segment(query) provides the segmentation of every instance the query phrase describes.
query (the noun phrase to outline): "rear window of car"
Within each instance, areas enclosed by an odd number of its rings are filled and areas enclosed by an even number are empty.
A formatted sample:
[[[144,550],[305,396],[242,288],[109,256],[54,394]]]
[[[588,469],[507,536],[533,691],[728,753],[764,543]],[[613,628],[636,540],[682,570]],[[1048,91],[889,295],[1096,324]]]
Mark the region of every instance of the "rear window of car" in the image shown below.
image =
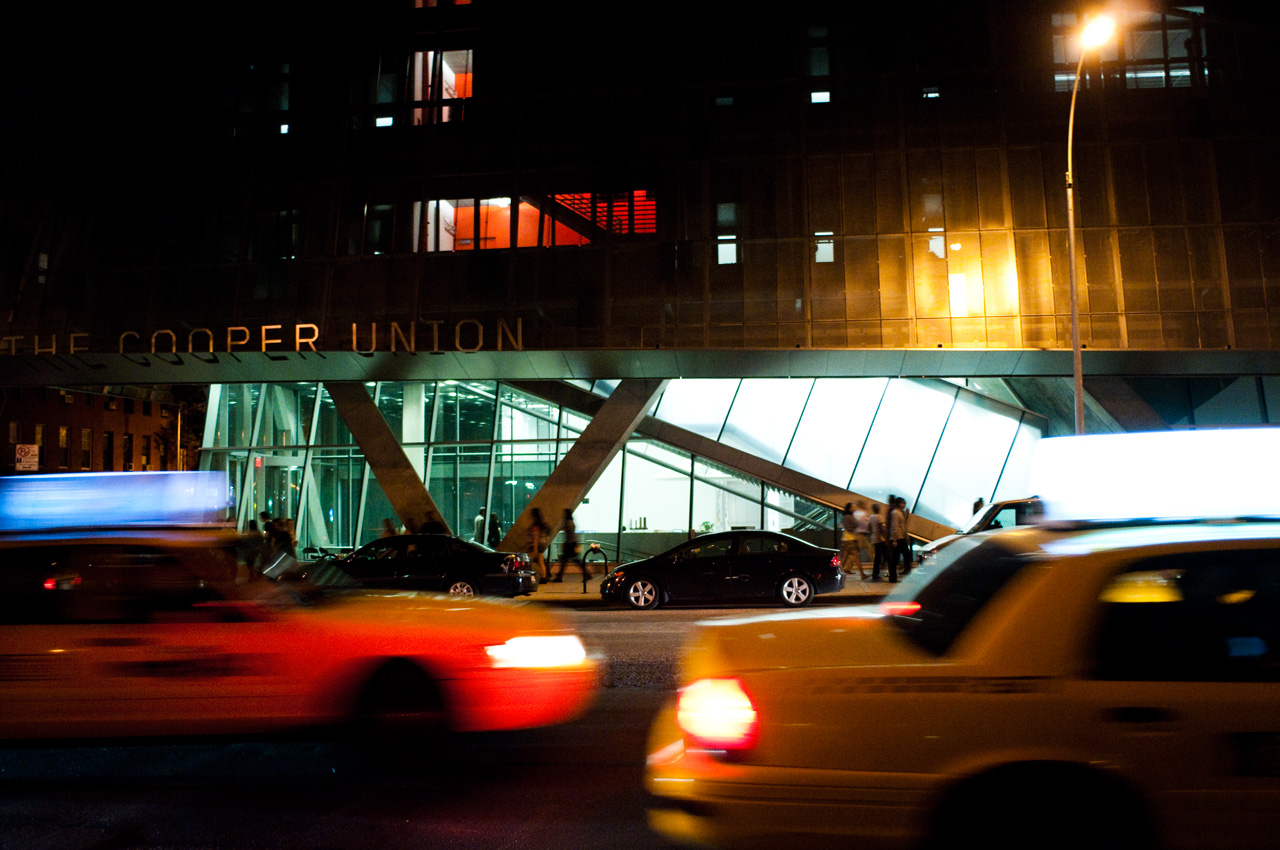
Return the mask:
[[[944,655],[960,635],[1012,578],[1024,569],[1029,562],[1025,556],[1009,550],[996,539],[960,539],[947,548],[949,559],[946,565],[922,570],[886,599],[882,609],[888,612],[887,619],[904,635],[930,653],[939,656]]]

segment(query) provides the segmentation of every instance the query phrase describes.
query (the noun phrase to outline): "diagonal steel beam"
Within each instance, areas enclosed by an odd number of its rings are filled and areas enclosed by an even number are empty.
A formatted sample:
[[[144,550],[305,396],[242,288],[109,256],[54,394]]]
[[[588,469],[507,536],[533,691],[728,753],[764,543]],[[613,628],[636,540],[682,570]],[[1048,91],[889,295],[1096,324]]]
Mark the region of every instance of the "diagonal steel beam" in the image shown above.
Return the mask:
[[[362,383],[358,382],[325,382],[324,386],[343,420],[347,426],[401,522],[406,527],[420,526],[428,516],[434,515],[444,522],[443,517],[406,453]]]
[[[532,521],[532,510],[538,508],[551,529],[548,540],[560,530],[564,510],[574,510],[635,430],[668,382],[664,379],[624,379],[603,402],[565,457],[556,467],[505,535],[498,548],[506,551],[523,550]]]

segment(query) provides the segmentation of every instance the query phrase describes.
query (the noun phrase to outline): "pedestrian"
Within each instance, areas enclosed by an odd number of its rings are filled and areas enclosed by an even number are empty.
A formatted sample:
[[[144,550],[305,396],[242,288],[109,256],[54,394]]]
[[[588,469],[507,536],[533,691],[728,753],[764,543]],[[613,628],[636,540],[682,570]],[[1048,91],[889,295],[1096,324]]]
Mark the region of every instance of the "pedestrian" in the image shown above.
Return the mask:
[[[851,563],[855,557],[855,521],[853,503],[848,501],[842,510],[841,515],[841,536],[840,540],[841,562],[841,571],[847,574],[852,574]]]
[[[569,509],[565,509],[562,522],[562,531],[563,535],[560,553],[559,567],[555,582],[562,582],[566,569],[566,565],[571,560],[578,563],[579,548],[575,525],[572,513]],[[580,565],[584,575],[584,585],[586,581],[586,567]]]
[[[900,574],[904,577],[910,573],[914,566],[914,558],[912,552],[912,543],[910,535],[910,527],[911,513],[906,504],[905,498],[899,497],[899,503],[903,516],[903,535],[899,545],[903,568]]]
[[[972,514],[975,515],[980,512],[983,508],[985,504],[984,500],[981,496],[973,502],[972,510]]]
[[[854,550],[856,567],[862,580],[866,580],[867,574],[863,561],[864,557],[871,558],[871,549],[869,539],[869,515],[867,509],[867,504],[866,500],[860,500],[853,513],[854,523]]]
[[[473,538],[474,542],[479,543],[483,543],[485,539],[486,526],[485,519],[486,508],[482,505],[478,510],[478,514],[474,517],[473,524],[474,531]]]
[[[381,538],[393,537],[398,535],[398,530],[391,518],[385,518],[382,522],[382,531],[380,535]]]
[[[503,535],[501,524],[496,511],[489,517],[488,528],[487,544],[490,548],[495,549],[500,545]]]
[[[420,533],[427,534],[449,534],[449,529],[436,510],[428,510],[424,521],[420,528]]]
[[[897,582],[899,578],[899,564],[905,545],[907,519],[903,509],[906,501],[898,497],[893,497],[890,504],[888,543],[889,548],[888,557],[888,573],[890,582]]]
[[[530,567],[543,583],[549,582],[550,576],[543,554],[546,545],[546,539],[549,529],[544,520],[540,509],[535,507],[531,511],[531,522],[527,535],[527,545],[526,549],[530,559]]]
[[[869,532],[874,552],[871,581],[881,581],[881,565],[887,566],[888,560],[888,545],[887,528],[879,503],[872,503],[871,512],[868,518]]]

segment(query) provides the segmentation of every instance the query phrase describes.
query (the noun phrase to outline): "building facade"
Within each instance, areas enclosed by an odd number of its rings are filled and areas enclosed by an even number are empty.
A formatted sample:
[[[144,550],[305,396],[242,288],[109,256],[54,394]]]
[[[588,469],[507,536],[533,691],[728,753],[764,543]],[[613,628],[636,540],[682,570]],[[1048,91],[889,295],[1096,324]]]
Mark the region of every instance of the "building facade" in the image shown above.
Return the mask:
[[[383,0],[304,19],[296,9],[248,3],[162,43],[142,38],[142,23],[99,8],[57,22],[68,51],[19,51],[9,60],[38,71],[4,118],[19,155],[2,168],[0,382],[12,386],[200,384],[220,387],[369,382],[377,386],[459,381],[605,381],[621,379],[946,379],[1042,419],[1045,435],[1070,430],[1071,310],[1065,182],[1067,117],[1079,48],[1075,33],[1094,7],[1046,0],[910,5],[804,2],[751,7],[709,0],[611,25],[599,5]],[[1084,61],[1074,127],[1078,286],[1091,431],[1276,422],[1280,337],[1280,195],[1276,103],[1268,82],[1277,13],[1264,3],[1116,4],[1117,38]],[[930,442],[900,448],[915,466]]]

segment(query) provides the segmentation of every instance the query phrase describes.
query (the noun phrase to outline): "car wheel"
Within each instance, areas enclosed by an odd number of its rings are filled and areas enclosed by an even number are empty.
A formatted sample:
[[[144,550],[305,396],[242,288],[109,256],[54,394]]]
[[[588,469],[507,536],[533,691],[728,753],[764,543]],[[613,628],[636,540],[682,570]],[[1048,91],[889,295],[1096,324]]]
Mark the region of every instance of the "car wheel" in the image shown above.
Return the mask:
[[[447,751],[450,738],[448,714],[443,694],[436,682],[422,669],[408,660],[392,660],[374,672],[361,690],[356,704],[354,722],[357,742],[365,755],[382,768],[420,768],[437,765]]]
[[[791,575],[783,579],[779,589],[780,598],[784,605],[791,607],[798,607],[806,605],[813,599],[813,585],[807,578],[801,575]]]
[[[463,597],[473,597],[479,594],[476,584],[466,579],[456,578],[447,582],[447,592],[451,595]]]
[[[659,588],[652,580],[645,578],[632,579],[626,586],[625,597],[627,602],[632,608],[646,610],[657,608],[661,601],[661,593]]]
[[[936,811],[925,847],[929,850],[967,850],[976,846],[993,850],[1018,850],[1030,846],[1060,850],[1150,850],[1154,845],[1143,805],[1131,789],[1107,777],[1092,776],[1084,769],[1070,765],[1021,765],[1000,769],[991,774],[968,781],[950,793]]]

